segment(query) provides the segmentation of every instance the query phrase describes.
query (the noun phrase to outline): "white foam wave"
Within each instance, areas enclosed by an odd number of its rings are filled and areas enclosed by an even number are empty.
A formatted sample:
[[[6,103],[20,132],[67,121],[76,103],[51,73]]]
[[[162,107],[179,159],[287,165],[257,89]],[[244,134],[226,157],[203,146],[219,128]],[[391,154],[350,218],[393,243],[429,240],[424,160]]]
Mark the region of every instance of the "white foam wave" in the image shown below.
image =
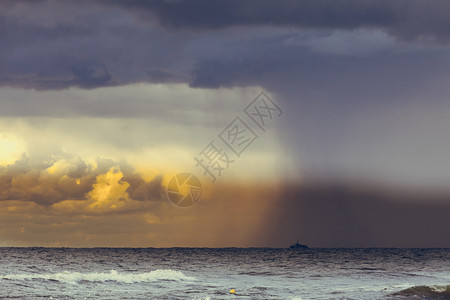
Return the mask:
[[[66,283],[75,284],[82,281],[99,282],[113,281],[127,284],[143,282],[152,282],[160,280],[170,280],[174,281],[191,280],[195,280],[195,278],[184,275],[181,271],[167,270],[159,270],[143,273],[120,273],[112,269],[109,273],[84,273],[64,271],[60,273],[46,274],[16,274],[0,276],[4,279],[17,280],[31,280],[35,279],[54,280]]]

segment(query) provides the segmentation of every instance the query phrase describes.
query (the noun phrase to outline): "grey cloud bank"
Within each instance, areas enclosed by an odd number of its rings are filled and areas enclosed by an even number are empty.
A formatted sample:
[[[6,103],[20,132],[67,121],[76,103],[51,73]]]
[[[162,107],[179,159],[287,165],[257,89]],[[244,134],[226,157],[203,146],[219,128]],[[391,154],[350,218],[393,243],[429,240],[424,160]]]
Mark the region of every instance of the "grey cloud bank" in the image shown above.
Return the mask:
[[[341,61],[333,55],[339,54],[354,56],[374,55],[374,49],[394,53],[405,48],[401,41],[406,41],[444,47],[449,35],[450,22],[447,17],[450,6],[446,1],[351,1],[347,0],[327,1],[130,1],[73,1],[63,3],[49,0],[45,1],[6,1],[0,11],[0,39],[2,46],[0,53],[0,85],[13,87],[43,89],[61,89],[72,87],[87,89],[141,82],[185,82],[194,87],[205,87],[212,88],[264,84],[267,79],[277,80],[277,74],[303,70],[318,60],[326,59]],[[336,34],[336,30],[351,33],[343,37]],[[366,30],[363,40],[355,30]],[[377,32],[384,32],[388,36],[381,36]],[[349,65],[359,63],[353,60]]]
[[[301,0],[283,0],[279,1],[267,0],[260,1],[256,0],[245,1],[233,0],[221,0],[215,1],[200,0],[196,1],[138,1],[128,2],[114,1],[117,5],[136,14],[142,21],[155,16],[160,24],[168,28],[179,30],[188,29],[212,30],[234,26],[258,26],[262,25],[321,29],[339,29],[378,28],[386,31],[399,38],[410,39],[421,37],[428,37],[447,40],[449,35],[450,22],[447,17],[450,7],[447,1],[441,0],[432,2],[420,0],[328,0],[321,1]]]

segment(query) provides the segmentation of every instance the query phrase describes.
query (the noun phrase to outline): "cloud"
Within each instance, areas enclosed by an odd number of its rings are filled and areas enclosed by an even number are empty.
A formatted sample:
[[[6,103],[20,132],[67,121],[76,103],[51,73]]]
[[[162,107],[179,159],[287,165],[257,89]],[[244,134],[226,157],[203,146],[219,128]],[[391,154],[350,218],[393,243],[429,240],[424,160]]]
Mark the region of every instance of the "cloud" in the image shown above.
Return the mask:
[[[95,211],[101,209],[110,209],[119,211],[126,208],[128,202],[137,201],[161,201],[161,188],[162,177],[157,177],[150,181],[146,181],[127,164],[107,159],[97,159],[95,166],[85,162],[78,157],[69,155],[62,157],[53,157],[53,161],[31,165],[29,158],[24,154],[22,158],[14,163],[5,167],[0,167],[0,200],[5,201],[14,200],[34,202],[39,205],[49,207],[64,201],[75,201],[87,208],[91,208]]]
[[[36,2],[26,1],[9,1],[0,11],[0,57],[0,86],[48,90],[74,87],[89,89],[142,82],[153,83],[187,83],[194,87],[214,88],[235,86],[262,85],[268,78],[275,78],[278,73],[303,68],[302,63],[311,50],[325,57],[329,55],[361,56],[405,49],[403,43],[444,46],[450,34],[450,22],[446,16],[450,6],[446,1],[395,0],[368,1],[339,0],[313,1],[219,1],[213,3],[204,0],[192,1],[85,1],[60,2],[49,0]],[[301,43],[287,43],[293,40]]]
[[[218,183],[205,190],[201,200],[193,209],[178,209],[166,201],[159,202],[143,201],[129,201],[124,208],[119,206],[127,201],[119,200],[124,194],[118,182],[113,169],[110,173],[98,179],[96,183],[101,188],[110,187],[117,200],[108,200],[106,207],[98,204],[99,197],[86,201],[63,201],[55,204],[51,207],[45,207],[26,201],[0,201],[0,245],[91,247],[163,247],[184,246],[197,247],[202,246],[217,247],[234,245],[251,246],[268,246],[260,243],[263,238],[260,230],[260,225],[268,222],[262,217],[268,208],[268,199],[275,199],[278,191],[271,186],[251,186],[237,182],[227,183]],[[111,208],[108,204],[116,204],[117,208]],[[95,204],[94,208],[84,204]]]
[[[83,64],[73,65],[71,69],[73,74],[76,78],[73,83],[76,87],[77,86],[84,88],[91,88],[101,86],[106,86],[110,82],[112,77],[108,72],[105,65],[101,64],[88,64]]]
[[[189,29],[194,30],[216,30],[233,26],[271,26],[294,27],[304,29],[342,29],[375,28],[384,30],[401,39],[412,39],[422,37],[427,37],[447,40],[450,36],[450,22],[446,16],[450,9],[450,4],[444,0],[440,0],[431,2],[422,0],[328,0],[323,1],[305,0],[253,0],[247,1],[231,0],[220,0],[212,2],[207,0],[200,0],[194,1],[181,0],[177,1],[139,1],[127,2],[115,1],[117,6],[130,11],[144,21],[155,17],[162,26],[172,29],[179,30]]]
[[[384,32],[380,31],[356,30],[354,31],[335,31],[328,35],[321,35],[305,40],[296,41],[294,37],[290,40],[285,41],[288,43],[293,43],[299,45],[304,45],[310,47],[313,51],[321,53],[355,57],[372,56],[395,48],[395,43],[390,36]]]
[[[182,51],[188,37],[178,34],[167,36],[159,29],[150,27],[143,27],[136,24],[131,17],[119,10],[101,6],[94,2],[85,1],[66,3],[55,1],[29,2],[11,2],[0,10],[0,41],[3,46],[0,50],[0,55],[4,58],[0,62],[0,85],[25,88],[46,89],[63,89],[69,87],[79,87],[83,89],[140,82],[156,82],[178,80],[182,73],[171,65],[182,61],[183,56]]]
[[[244,247],[286,247],[297,239],[313,247],[450,247],[448,190],[443,192],[408,190],[370,183],[352,182],[305,182],[301,184],[238,182],[219,182],[204,190],[201,201],[192,209],[177,209],[166,201],[156,202],[126,201],[125,181],[119,179],[120,174],[111,169],[94,181],[98,188],[105,189],[114,196],[103,206],[96,202],[102,198],[97,196],[86,201],[61,201],[50,207],[40,206],[28,201],[0,201],[0,233],[2,245],[51,246],[58,242],[60,246],[89,247],[95,246],[160,247],[174,246],[213,247],[239,246]],[[110,204],[119,206],[111,209]]]
[[[7,118],[13,123],[17,123],[17,118],[29,118],[50,117],[55,121],[63,122],[67,119],[84,117],[88,118],[127,119],[131,123],[111,122],[117,131],[127,131],[131,127],[139,127],[146,126],[153,132],[155,126],[165,126],[165,132],[160,135],[169,135],[178,132],[179,128],[171,130],[178,125],[193,127],[223,127],[257,95],[262,89],[257,86],[216,90],[206,89],[194,89],[185,84],[130,84],[125,86],[119,86],[87,90],[76,88],[65,90],[58,90],[36,91],[28,89],[10,88],[0,88],[0,117]],[[46,126],[40,126],[47,122],[37,122],[36,126],[46,129],[55,130]],[[124,145],[117,136],[107,136],[112,140],[117,138],[116,144]],[[86,122],[80,122],[79,126],[85,127]],[[0,134],[0,141],[7,142]],[[140,132],[133,131],[132,135],[140,134]],[[104,124],[100,122],[94,126],[101,129],[97,126]],[[75,130],[73,127],[67,130]],[[216,113],[220,110],[220,114]]]

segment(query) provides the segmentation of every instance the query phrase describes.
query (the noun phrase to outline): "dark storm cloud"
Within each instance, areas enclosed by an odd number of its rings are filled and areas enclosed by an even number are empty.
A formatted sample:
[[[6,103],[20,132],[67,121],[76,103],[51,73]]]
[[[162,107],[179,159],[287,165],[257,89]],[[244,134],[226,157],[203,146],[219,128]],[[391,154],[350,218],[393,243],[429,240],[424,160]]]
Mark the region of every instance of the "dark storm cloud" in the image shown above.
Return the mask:
[[[140,175],[136,173],[132,167],[123,162],[118,162],[108,159],[97,159],[96,167],[88,164],[79,158],[69,156],[51,161],[47,162],[32,162],[25,154],[21,159],[12,164],[5,167],[0,167],[0,200],[8,200],[31,201],[43,206],[50,206],[56,203],[66,200],[76,200],[83,201],[89,199],[89,194],[95,187],[98,175],[107,174],[113,167],[124,174],[118,183],[122,184],[125,183],[130,184],[126,190],[131,200],[148,201],[162,200],[160,195],[162,178],[158,177],[149,182],[145,181]],[[55,170],[51,171],[52,166],[55,166]]]
[[[330,32],[337,29],[346,30],[373,28],[384,31],[402,40],[414,40],[418,38],[447,41],[450,31],[450,21],[447,17],[450,6],[446,1],[391,0],[371,1],[330,0],[322,1],[150,1],[73,1],[61,2],[49,1],[6,1],[0,10],[0,86],[43,89],[62,89],[70,87],[91,88],[126,84],[138,82],[185,82],[194,87],[210,87],[261,84],[262,73],[266,79],[280,71],[289,72],[284,66],[302,67],[298,63],[309,49],[302,44],[294,50],[294,45],[285,42],[292,36],[292,31],[279,34],[278,38],[263,35],[255,37],[257,31],[269,33],[275,29],[296,30],[297,34],[310,30],[307,35],[318,36],[322,30]],[[366,42],[348,40],[344,42],[349,47],[360,46]]]
[[[86,89],[140,82],[179,82],[182,71],[179,66],[183,64],[182,46],[189,40],[189,35],[177,34],[167,35],[162,31],[151,26],[140,26],[124,10],[112,9],[87,1],[71,1],[67,2],[49,1],[36,2],[16,1],[9,2],[0,9],[0,44],[0,86],[42,89],[62,89],[70,87],[78,87]]]
[[[97,64],[93,63],[94,64],[81,64],[75,65],[70,69],[76,78],[73,83],[78,86],[85,88],[101,86],[108,85],[111,79],[111,75],[108,72],[105,65],[101,64]]]
[[[450,36],[450,21],[447,16],[450,11],[450,4],[444,0],[433,1],[417,0],[326,0],[322,1],[308,0],[249,0],[245,1],[235,0],[220,0],[216,1],[200,0],[195,1],[181,0],[173,1],[116,1],[117,5],[130,10],[144,20],[155,15],[160,24],[171,29],[192,29],[211,30],[234,26],[285,26],[303,28],[336,29],[377,28],[385,30],[401,38],[415,38],[421,36],[427,36],[446,39]]]

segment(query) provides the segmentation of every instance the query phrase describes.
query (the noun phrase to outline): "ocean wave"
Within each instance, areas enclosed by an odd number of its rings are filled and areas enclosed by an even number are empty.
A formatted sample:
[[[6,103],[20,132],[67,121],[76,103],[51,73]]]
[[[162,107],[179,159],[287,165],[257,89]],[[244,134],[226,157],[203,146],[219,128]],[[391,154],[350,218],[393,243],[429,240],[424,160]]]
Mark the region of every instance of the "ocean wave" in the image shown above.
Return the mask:
[[[450,285],[438,286],[429,286],[424,285],[420,286],[414,286],[400,291],[392,294],[392,296],[408,299],[412,298],[417,299],[450,299]]]
[[[112,281],[127,284],[145,282],[153,282],[161,280],[179,281],[186,280],[195,280],[195,277],[186,276],[181,272],[168,269],[169,270],[159,270],[143,273],[120,273],[112,269],[109,273],[84,273],[64,271],[64,272],[49,274],[22,274],[2,275],[0,278],[12,280],[31,280],[40,279],[75,284],[83,281],[92,282],[103,282]]]

